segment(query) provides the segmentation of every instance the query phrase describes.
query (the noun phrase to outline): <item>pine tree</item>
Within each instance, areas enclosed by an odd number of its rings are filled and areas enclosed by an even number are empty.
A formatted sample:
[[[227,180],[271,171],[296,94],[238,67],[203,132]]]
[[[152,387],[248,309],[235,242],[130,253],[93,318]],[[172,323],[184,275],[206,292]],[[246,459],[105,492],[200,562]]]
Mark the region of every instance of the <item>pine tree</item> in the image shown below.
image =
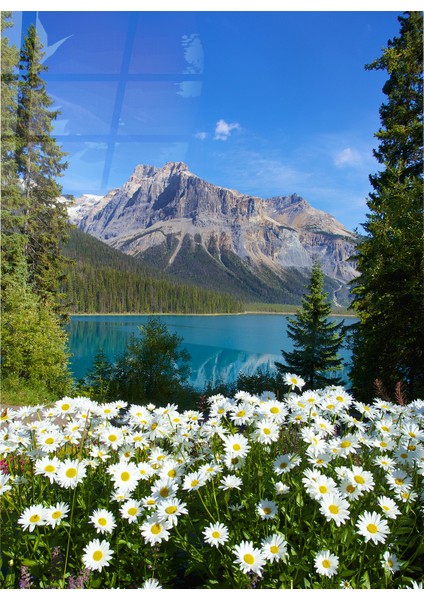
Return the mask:
[[[307,387],[311,389],[323,387],[330,384],[340,384],[339,378],[331,373],[339,371],[343,368],[342,359],[337,355],[343,343],[343,323],[338,324],[328,319],[331,312],[331,303],[327,301],[327,296],[324,292],[324,277],[320,264],[316,263],[313,266],[307,293],[303,296],[301,305],[296,314],[295,318],[288,318],[287,336],[293,340],[294,347],[292,351],[281,351],[286,363],[276,362],[277,372],[281,375],[287,372],[292,372],[304,379]]]
[[[60,201],[61,189],[57,181],[68,164],[62,161],[65,155],[52,136],[53,122],[57,117],[59,111],[49,110],[53,102],[47,93],[45,83],[41,76],[47,68],[40,63],[44,54],[34,25],[31,25],[21,50],[19,67],[20,73],[17,111],[16,142],[15,156],[17,172],[23,188],[23,201],[25,220],[23,232],[26,236],[26,251],[30,282],[35,293],[44,301],[49,301],[59,312],[60,300],[59,289],[64,267],[64,258],[62,252],[63,243],[67,240],[69,227],[65,203]]]
[[[423,217],[423,133],[422,129],[423,101],[422,77],[423,73],[423,29],[422,12],[409,12],[398,18],[400,25],[400,35],[389,41],[380,58],[365,67],[369,70],[386,70],[389,76],[383,88],[387,101],[380,108],[381,129],[374,135],[380,142],[374,154],[383,169],[369,178],[374,191],[369,195],[367,221],[363,226],[366,233],[357,249],[357,266],[360,276],[353,282],[352,291],[354,298],[352,305],[360,319],[353,331],[352,355],[353,365],[350,375],[355,395],[358,399],[367,401],[375,395],[374,384],[378,380],[392,397],[397,381],[406,384],[410,400],[424,392],[424,356]]]

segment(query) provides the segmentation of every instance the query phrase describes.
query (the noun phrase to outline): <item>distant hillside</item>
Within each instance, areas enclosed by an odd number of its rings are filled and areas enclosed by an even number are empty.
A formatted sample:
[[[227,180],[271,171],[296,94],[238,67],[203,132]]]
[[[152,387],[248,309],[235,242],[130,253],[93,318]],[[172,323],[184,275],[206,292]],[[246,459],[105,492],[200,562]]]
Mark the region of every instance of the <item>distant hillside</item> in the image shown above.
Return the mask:
[[[66,295],[71,312],[80,313],[226,313],[243,311],[243,305],[238,299],[226,294],[218,293],[193,286],[174,282],[144,265],[141,261],[112,248],[88,234],[72,227],[70,233],[70,238],[63,252],[70,260],[67,270],[67,277],[62,290]]]

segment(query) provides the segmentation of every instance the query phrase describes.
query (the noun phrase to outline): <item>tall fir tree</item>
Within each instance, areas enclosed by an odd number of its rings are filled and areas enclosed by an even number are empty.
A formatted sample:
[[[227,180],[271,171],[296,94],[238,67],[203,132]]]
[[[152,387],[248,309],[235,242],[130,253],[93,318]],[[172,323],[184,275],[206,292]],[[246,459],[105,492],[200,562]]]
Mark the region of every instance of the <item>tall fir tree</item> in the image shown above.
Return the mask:
[[[344,341],[343,332],[343,323],[338,324],[327,317],[331,315],[331,304],[327,299],[327,295],[324,291],[324,275],[319,263],[314,263],[307,292],[302,299],[302,303],[296,314],[295,318],[288,318],[287,334],[289,338],[293,340],[294,349],[290,351],[281,351],[284,359],[285,363],[275,362],[278,373],[282,375],[287,372],[293,372],[304,379],[307,388],[316,389],[332,384],[338,385],[342,383],[336,373],[343,369],[343,362],[338,353]]]
[[[424,393],[424,354],[423,219],[423,132],[422,128],[423,108],[423,17],[421,12],[408,12],[399,17],[400,35],[389,41],[380,58],[365,67],[369,70],[386,70],[389,76],[383,88],[387,100],[380,108],[381,129],[374,135],[380,142],[374,154],[383,169],[369,178],[374,191],[369,195],[367,221],[363,226],[366,233],[357,247],[357,267],[360,275],[352,284],[353,306],[360,320],[353,330],[352,341],[352,369],[350,374],[354,393],[358,399],[368,401],[376,394],[375,385],[377,381],[393,397],[396,384],[403,381],[410,399]]]
[[[55,120],[59,113],[51,108],[53,103],[47,92],[42,75],[47,69],[41,62],[44,54],[35,26],[31,24],[21,50],[19,67],[20,71],[16,131],[16,148],[15,155],[17,171],[23,190],[23,200],[25,219],[24,230],[27,240],[26,252],[30,281],[34,291],[42,301],[48,301],[58,313],[62,309],[59,291],[64,272],[65,259],[62,252],[63,244],[67,240],[69,229],[66,205],[61,200],[61,188],[57,181],[68,165],[63,161],[65,154],[52,136]]]
[[[57,312],[60,303],[57,294],[61,256],[59,246],[65,223],[62,219],[63,206],[56,208],[56,193],[58,189],[52,179],[62,169],[54,166],[60,155],[48,139],[52,128],[45,109],[48,104],[44,83],[33,78],[29,73],[38,69],[37,62],[41,56],[41,46],[32,27],[21,53],[22,81],[19,80],[19,51],[10,45],[6,35],[2,35],[1,78],[2,105],[1,110],[1,190],[2,194],[1,211],[2,224],[1,249],[1,368],[3,397],[10,398],[10,390],[37,390],[42,401],[50,394],[57,395],[68,393],[72,384],[68,366],[67,337]],[[1,13],[2,33],[11,25],[11,13]],[[53,272],[57,274],[56,281],[49,275]]]

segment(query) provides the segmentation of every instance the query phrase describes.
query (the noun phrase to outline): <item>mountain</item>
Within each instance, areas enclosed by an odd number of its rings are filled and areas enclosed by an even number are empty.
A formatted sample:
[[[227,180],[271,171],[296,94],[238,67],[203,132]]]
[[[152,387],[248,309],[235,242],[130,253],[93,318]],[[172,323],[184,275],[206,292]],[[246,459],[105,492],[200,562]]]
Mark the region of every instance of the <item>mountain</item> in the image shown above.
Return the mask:
[[[326,277],[327,290],[334,294],[335,304],[346,304],[347,284],[357,274],[354,263],[350,259],[355,249],[355,236],[332,216],[314,208],[304,199],[295,194],[264,199],[214,185],[191,173],[185,163],[166,163],[162,168],[146,165],[138,165],[130,178],[121,188],[113,189],[105,197],[83,196],[78,198],[70,209],[70,220],[83,231],[103,241],[113,248],[135,257],[178,280],[237,295],[245,300],[279,303],[297,303],[304,292],[314,259],[319,259]]]

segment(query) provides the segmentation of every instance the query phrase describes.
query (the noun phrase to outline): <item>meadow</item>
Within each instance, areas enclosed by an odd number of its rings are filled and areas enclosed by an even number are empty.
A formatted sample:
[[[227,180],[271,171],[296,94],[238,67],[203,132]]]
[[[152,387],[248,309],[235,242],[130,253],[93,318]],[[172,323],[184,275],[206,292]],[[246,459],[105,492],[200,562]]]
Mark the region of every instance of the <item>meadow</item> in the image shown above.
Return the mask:
[[[342,387],[329,387],[314,391],[302,391],[304,382],[294,374],[285,375],[291,391],[280,400],[271,391],[257,396],[240,390],[231,399],[220,394],[205,399],[202,410],[180,410],[176,404],[139,406],[120,402],[100,404],[85,397],[63,398],[52,404],[3,410],[0,443],[1,557],[0,588],[118,589],[143,588],[314,589],[337,588],[422,589],[424,548],[423,538],[424,400],[416,400],[404,406],[375,398],[368,405],[357,401]]]

